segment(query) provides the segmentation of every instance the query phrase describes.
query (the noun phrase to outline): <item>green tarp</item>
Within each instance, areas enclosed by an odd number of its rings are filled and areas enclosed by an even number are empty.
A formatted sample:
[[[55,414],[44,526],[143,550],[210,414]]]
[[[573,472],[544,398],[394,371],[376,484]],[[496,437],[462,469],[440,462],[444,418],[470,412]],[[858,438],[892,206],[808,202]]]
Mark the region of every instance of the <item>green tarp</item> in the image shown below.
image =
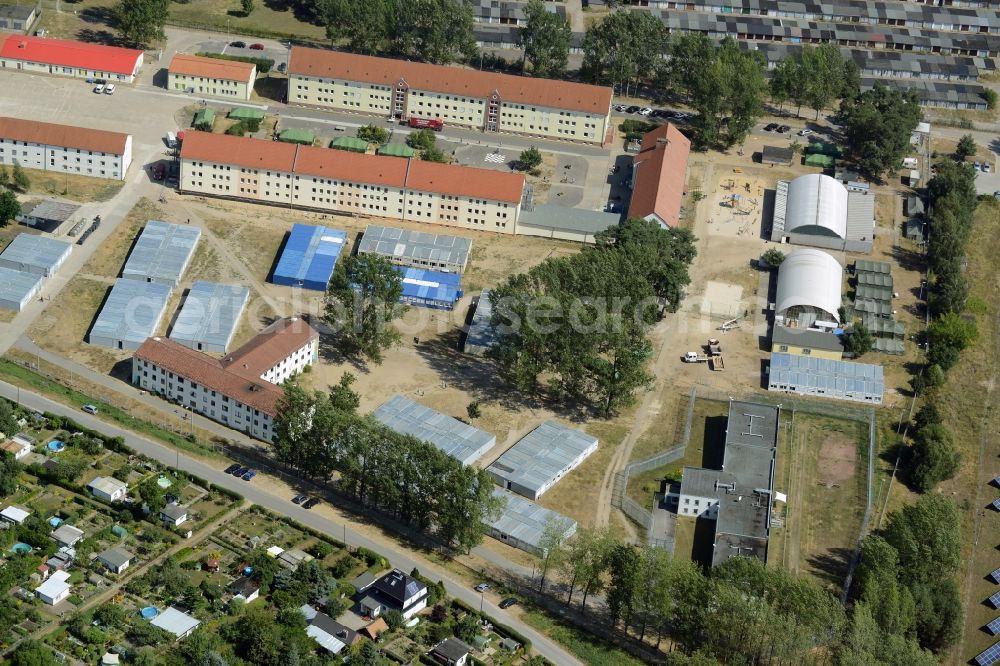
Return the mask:
[[[215,119],[215,111],[210,108],[203,108],[196,113],[193,120],[192,126],[198,128],[205,127],[209,129],[212,127]]]
[[[228,118],[239,120],[263,120],[265,116],[264,112],[257,109],[256,109],[242,107],[231,110],[227,115]]]
[[[818,141],[810,143],[806,150],[807,153],[812,154],[818,154],[839,157],[841,153],[840,148],[836,145],[831,143]]]
[[[368,142],[355,137],[340,137],[330,142],[329,147],[334,149],[345,150],[360,153],[366,153],[368,149]]]
[[[280,141],[290,143],[296,143],[304,145],[312,145],[315,137],[314,134],[306,130],[298,129],[287,129],[281,132],[278,139]]]
[[[401,144],[387,144],[377,149],[377,154],[387,156],[394,156],[407,158],[414,157],[415,151],[408,146]]]
[[[833,156],[818,154],[810,154],[805,159],[805,165],[826,168],[833,168],[835,163],[835,159]]]

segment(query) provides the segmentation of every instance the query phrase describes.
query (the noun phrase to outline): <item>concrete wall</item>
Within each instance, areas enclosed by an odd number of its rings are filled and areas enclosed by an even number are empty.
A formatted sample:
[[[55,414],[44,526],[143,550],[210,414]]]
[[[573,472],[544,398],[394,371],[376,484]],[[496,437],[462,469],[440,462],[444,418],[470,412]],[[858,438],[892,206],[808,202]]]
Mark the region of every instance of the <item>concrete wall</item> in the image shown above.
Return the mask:
[[[11,166],[16,162],[23,167],[54,172],[118,180],[123,180],[132,158],[132,138],[130,134],[122,155],[117,155],[42,144],[18,142],[10,139],[0,137],[0,164]]]
[[[168,79],[167,88],[172,91],[185,92],[192,87],[194,94],[221,97],[232,99],[250,100],[256,75],[255,66],[249,80],[240,81],[210,78],[168,72]]]

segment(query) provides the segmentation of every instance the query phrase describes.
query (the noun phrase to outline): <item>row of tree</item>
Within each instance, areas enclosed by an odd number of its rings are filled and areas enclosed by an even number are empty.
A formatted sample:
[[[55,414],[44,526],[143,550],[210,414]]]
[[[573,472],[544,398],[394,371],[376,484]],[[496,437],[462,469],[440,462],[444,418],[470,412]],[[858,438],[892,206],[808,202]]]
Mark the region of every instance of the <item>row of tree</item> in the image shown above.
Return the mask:
[[[902,159],[911,149],[910,136],[922,118],[917,93],[911,89],[905,92],[884,86],[881,82],[877,82],[872,89],[853,97],[845,97],[840,108],[848,155],[858,166],[864,175],[875,181],[880,181],[887,172],[895,171],[900,167]]]
[[[693,235],[687,230],[662,228],[655,222],[634,218],[597,234],[595,245],[569,257],[551,258],[523,273],[512,276],[489,294],[494,311],[491,322],[496,342],[489,352],[502,378],[522,392],[537,394],[546,388],[555,399],[581,403],[606,416],[633,402],[636,391],[649,386],[653,379],[644,369],[653,351],[646,333],[663,309],[676,310],[682,299],[689,279],[688,268],[696,253]]]
[[[663,549],[624,544],[607,528],[582,528],[568,541],[559,540],[555,529],[543,544],[548,548],[541,574],[561,583],[567,606],[576,599],[584,612],[588,595],[604,592],[611,624],[643,642],[670,640],[677,651],[669,653],[668,664],[699,666],[718,663],[881,664],[936,665],[935,654],[951,645],[961,624],[961,608],[951,576],[958,566],[960,540],[957,510],[949,499],[933,495],[890,515],[885,535],[867,537],[853,591],[854,605],[848,612],[835,596],[808,579],[797,577],[780,568],[771,568],[754,558],[736,557],[705,572],[689,560],[675,558]]]
[[[422,531],[430,533],[460,549],[467,550],[481,542],[485,528],[482,520],[495,516],[502,507],[493,494],[493,478],[484,470],[465,466],[429,443],[410,436],[398,434],[370,417],[356,414],[357,396],[350,388],[351,375],[346,376],[328,395],[318,391],[311,394],[292,381],[286,382],[275,425],[274,456],[308,478],[326,480],[337,471],[339,488],[363,504],[380,510]]]

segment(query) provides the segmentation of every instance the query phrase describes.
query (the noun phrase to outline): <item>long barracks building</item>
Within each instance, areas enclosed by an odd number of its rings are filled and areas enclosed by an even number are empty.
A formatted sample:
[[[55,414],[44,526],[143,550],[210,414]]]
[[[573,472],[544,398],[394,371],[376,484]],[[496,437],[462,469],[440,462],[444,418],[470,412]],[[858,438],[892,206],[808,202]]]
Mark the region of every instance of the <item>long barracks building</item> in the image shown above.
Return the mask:
[[[186,132],[181,151],[180,191],[337,213],[396,219],[511,234],[517,233],[517,223],[525,181],[523,175],[402,158],[361,154],[324,148],[193,131]]]
[[[289,65],[288,102],[403,120],[411,117],[440,119],[449,124],[478,128],[486,132],[506,132],[598,144],[604,143],[610,127],[611,88],[563,81],[526,77],[293,46]]]

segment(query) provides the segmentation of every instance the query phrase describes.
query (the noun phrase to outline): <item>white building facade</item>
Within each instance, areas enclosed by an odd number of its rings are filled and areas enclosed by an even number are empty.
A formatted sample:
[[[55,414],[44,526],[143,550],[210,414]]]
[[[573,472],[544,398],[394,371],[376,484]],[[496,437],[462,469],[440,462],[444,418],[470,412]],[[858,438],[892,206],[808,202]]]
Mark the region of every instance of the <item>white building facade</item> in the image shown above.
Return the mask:
[[[8,118],[0,118],[0,164],[12,167],[17,164],[25,168],[115,180],[123,180],[132,160],[132,135]]]

